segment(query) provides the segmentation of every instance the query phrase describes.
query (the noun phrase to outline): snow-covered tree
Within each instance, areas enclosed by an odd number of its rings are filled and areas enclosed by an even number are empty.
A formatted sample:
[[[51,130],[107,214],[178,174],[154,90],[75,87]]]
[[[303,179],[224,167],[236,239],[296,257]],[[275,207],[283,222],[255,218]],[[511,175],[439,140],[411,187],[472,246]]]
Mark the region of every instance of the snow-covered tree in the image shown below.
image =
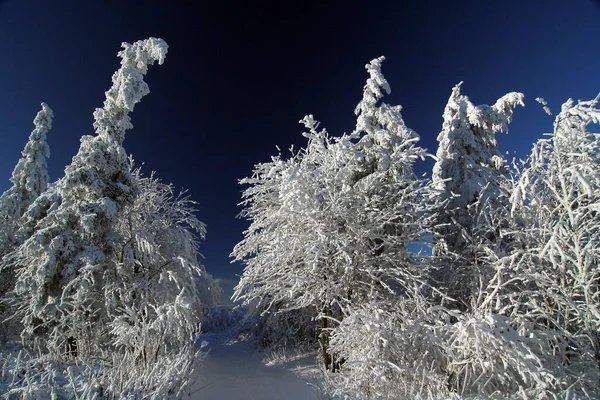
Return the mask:
[[[211,307],[219,295],[218,286],[199,263],[198,240],[205,235],[205,226],[195,218],[195,205],[188,197],[175,195],[172,186],[163,184],[152,176],[146,178],[134,170],[123,146],[126,131],[132,127],[129,114],[149,90],[143,79],[149,66],[157,61],[162,65],[168,46],[160,39],[151,38],[132,44],[124,43],[120,53],[121,67],[112,77],[113,86],[106,93],[105,105],[94,112],[96,135],[82,137],[79,151],[65,171],[65,177],[56,182],[34,202],[25,215],[23,230],[28,236],[24,243],[4,258],[3,267],[17,268],[18,274],[11,301],[18,307],[16,315],[24,326],[22,337],[26,347],[59,359],[74,357],[84,360],[100,356],[107,362],[99,375],[92,371],[95,386],[105,393],[120,396],[152,393],[153,398],[160,398],[180,390],[197,359],[192,335],[199,330],[203,304]],[[168,368],[177,368],[177,374],[172,373]]]
[[[370,76],[365,86],[363,98],[355,110],[358,116],[355,132],[337,138],[328,136],[325,130],[318,131],[318,123],[309,115],[301,121],[308,130],[304,135],[309,139],[308,146],[285,161],[279,156],[268,163],[258,164],[252,177],[240,181],[251,186],[243,192],[246,207],[242,214],[252,221],[244,239],[234,249],[233,256],[247,265],[234,296],[238,300],[254,305],[261,314],[312,309],[315,318],[319,318],[319,335],[325,367],[334,370],[337,364],[328,350],[329,333],[354,307],[381,297],[405,293],[421,282],[422,274],[413,256],[406,248],[408,244],[419,240],[419,235],[423,232],[419,196],[423,195],[423,183],[415,177],[412,168],[414,161],[425,156],[425,151],[416,145],[419,137],[403,123],[399,106],[393,107],[379,101],[390,88],[380,71],[383,57],[374,60],[366,66]]]
[[[19,222],[21,217],[33,202],[48,186],[48,177],[46,160],[50,155],[49,147],[46,141],[46,136],[52,126],[53,111],[43,102],[42,109],[33,121],[35,126],[22,153],[22,157],[15,167],[11,178],[12,186],[0,196],[0,258],[17,244],[15,234],[19,227]]]
[[[448,285],[448,294],[460,303],[461,307],[468,306],[479,284],[477,275],[482,272],[477,270],[479,246],[484,241],[496,242],[499,228],[489,224],[485,215],[480,213],[503,206],[508,197],[503,191],[501,181],[508,171],[505,160],[498,151],[495,136],[497,132],[507,132],[515,107],[523,104],[523,95],[515,92],[504,95],[493,105],[473,105],[468,98],[460,93],[461,82],[454,87],[443,114],[444,120],[442,130],[438,137],[439,144],[432,176],[432,188],[435,199],[433,208],[436,212],[436,222],[433,228],[435,246],[433,254],[441,258],[441,271],[439,275],[443,286]]]
[[[564,388],[593,398],[599,396],[600,344],[600,305],[598,301],[600,289],[600,135],[589,130],[589,125],[600,123],[599,97],[591,101],[566,102],[554,121],[554,131],[549,138],[540,140],[536,143],[512,196],[514,217],[525,227],[521,249],[516,249],[512,266],[513,274],[521,280],[519,295],[515,297],[513,309],[525,310],[537,336],[542,338],[549,368],[563,376]]]
[[[33,121],[35,126],[22,153],[22,157],[15,167],[11,178],[12,186],[0,196],[0,260],[22,242],[22,236],[19,231],[21,224],[21,217],[33,202],[48,187],[48,177],[46,160],[50,155],[49,147],[46,141],[46,136],[52,126],[53,111],[43,102],[42,109]],[[14,268],[2,268],[0,272],[0,320],[5,320],[7,307],[1,300],[10,290],[14,288],[15,274]],[[0,333],[6,333],[6,329],[0,329]],[[3,322],[2,327],[6,328],[7,324]]]
[[[39,197],[26,215],[35,222],[34,231],[24,244],[7,257],[10,264],[20,268],[15,293],[20,303],[19,310],[24,326],[23,337],[40,339],[49,351],[61,354],[66,352],[88,354],[95,353],[108,337],[108,323],[121,304],[111,302],[104,289],[109,280],[114,279],[118,269],[119,243],[123,241],[116,229],[122,209],[133,203],[139,193],[137,184],[129,170],[128,158],[122,145],[126,131],[132,127],[129,115],[137,102],[150,91],[143,79],[149,65],[156,61],[163,62],[168,47],[161,39],[149,39],[132,45],[124,43],[121,53],[121,67],[113,76],[113,85],[106,95],[105,106],[94,111],[96,136],[82,136],[80,150],[65,171],[65,177],[56,182],[52,191]]]
[[[144,177],[138,169],[132,172],[140,192],[133,203],[124,207],[115,228],[120,238],[117,248],[115,264],[116,270],[109,272],[114,276],[104,280],[103,289],[108,312],[111,346],[128,361],[122,373],[131,378],[126,391],[105,378],[103,385],[112,392],[120,395],[128,390],[133,393],[141,387],[145,388],[149,373],[156,382],[163,382],[162,374],[170,374],[169,368],[175,367],[180,375],[165,383],[166,388],[179,388],[187,378],[197,360],[198,355],[194,348],[193,335],[199,331],[203,308],[213,306],[220,300],[221,288],[199,262],[198,244],[205,234],[205,225],[197,219],[195,203],[183,193],[176,195],[173,186],[164,184],[152,175]],[[119,362],[118,367],[123,369],[123,364]]]
[[[598,280],[600,276],[598,269],[598,220],[600,162],[599,135],[589,131],[587,126],[600,120],[596,100],[587,102],[566,102],[556,119],[552,136],[537,142],[528,160],[512,172],[513,179],[501,180],[502,195],[510,197],[508,201],[475,203],[482,208],[477,226],[484,231],[496,227],[495,242],[481,235],[474,235],[480,263],[486,265],[489,276],[479,274],[477,290],[468,310],[455,316],[456,321],[446,327],[447,341],[449,384],[460,394],[478,393],[487,395],[520,396],[528,398],[594,398],[598,397]]]
[[[560,376],[547,364],[547,348],[543,345],[540,331],[533,329],[535,317],[527,311],[522,293],[527,286],[515,267],[522,254],[526,226],[511,214],[513,193],[518,181],[520,171],[511,169],[498,151],[495,136],[496,132],[506,132],[516,105],[523,105],[521,93],[510,93],[502,97],[492,106],[474,106],[467,97],[460,94],[460,84],[454,88],[444,113],[443,129],[438,138],[439,144],[432,182],[432,190],[440,194],[434,206],[437,214],[434,251],[439,267],[436,277],[441,281],[440,290],[455,301],[450,303],[441,309],[448,314],[447,323],[435,332],[446,356],[443,369],[447,376],[447,384],[451,391],[461,396],[484,395],[489,397],[498,396],[548,397],[560,389]]]
[[[147,309],[161,304],[166,307],[181,293],[186,293],[189,297],[185,301],[199,304],[203,307],[213,307],[220,301],[221,291],[220,287],[199,262],[199,239],[204,239],[206,231],[204,223],[200,222],[195,215],[197,205],[183,192],[176,196],[173,186],[162,183],[153,174],[148,177],[143,176],[140,169],[135,169],[133,174],[139,185],[139,193],[134,203],[123,210],[122,217],[118,222],[117,230],[123,238],[120,247],[119,262],[123,264],[119,281],[108,282],[114,287],[105,287],[105,291],[114,297],[114,302],[120,301],[139,308],[133,315],[148,315],[156,310]],[[199,311],[197,307],[185,307],[172,315],[183,314],[179,327],[172,319],[168,330],[191,333],[198,328]]]
[[[121,302],[135,308],[129,315],[124,315],[125,319],[132,315],[143,315],[147,317],[157,311],[156,306],[170,307],[173,300],[181,293],[187,294],[189,298],[181,298],[185,318],[177,328],[172,320],[164,329],[182,332],[195,329],[198,322],[198,310],[187,306],[187,302],[194,300],[191,296],[196,293],[196,284],[203,279],[206,286],[203,291],[203,306],[213,306],[218,300],[218,287],[198,262],[198,239],[205,237],[205,225],[195,217],[195,202],[182,194],[176,196],[172,186],[161,183],[153,174],[149,177],[143,177],[139,169],[134,172],[134,176],[139,183],[140,192],[134,203],[123,210],[123,217],[118,221],[117,230],[123,238],[120,246],[119,259],[121,271],[118,280],[108,282],[104,289],[114,297],[113,302]],[[133,335],[120,335],[131,339]],[[158,332],[154,336],[165,335]],[[173,344],[173,339],[165,340]]]
[[[429,399],[452,398],[445,369],[446,359],[443,346],[440,346],[443,323],[439,320],[437,311],[431,312],[431,303],[416,290],[404,296],[397,296],[360,305],[349,314],[332,333],[331,350],[345,360],[341,374],[326,376],[328,389],[334,395],[351,399]]]

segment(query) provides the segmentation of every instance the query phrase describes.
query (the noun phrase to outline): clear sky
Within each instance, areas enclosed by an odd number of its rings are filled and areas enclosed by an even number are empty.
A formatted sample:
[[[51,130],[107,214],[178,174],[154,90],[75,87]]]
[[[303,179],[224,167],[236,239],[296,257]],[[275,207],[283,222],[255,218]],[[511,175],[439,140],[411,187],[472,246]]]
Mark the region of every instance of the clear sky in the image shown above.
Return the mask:
[[[443,109],[454,84],[464,80],[463,91],[475,104],[490,103],[509,91],[523,91],[527,108],[517,110],[510,134],[499,136],[500,149],[526,156],[533,142],[551,129],[552,121],[533,99],[543,96],[555,112],[568,97],[586,100],[600,92],[600,4],[592,0],[515,0],[493,1],[472,0],[358,1],[297,0],[275,1],[98,1],[0,0],[0,193],[10,186],[9,178],[33,127],[32,120],[44,101],[55,111],[54,125],[48,137],[52,155],[48,162],[51,181],[60,178],[79,146],[79,136],[92,133],[93,109],[101,106],[113,72],[119,67],[118,53],[122,41],[132,42],[152,36],[162,38],[170,45],[165,65],[151,68],[147,77],[151,92],[137,107],[132,116],[134,127],[128,134],[124,146],[147,171],[155,170],[163,180],[188,189],[193,198],[200,203],[198,216],[208,224],[208,237],[201,247],[207,269],[217,277],[231,277],[241,272],[241,266],[229,265],[229,251],[241,239],[248,222],[235,219],[240,199],[239,179],[252,173],[253,165],[276,154],[275,144],[284,149],[306,145],[298,120],[311,112],[334,136],[354,129],[354,108],[360,99],[367,74],[363,66],[374,57],[386,55],[383,71],[394,92],[384,101],[404,106],[404,121],[421,135],[421,144],[435,154]],[[431,162],[417,166],[422,173],[431,169]]]

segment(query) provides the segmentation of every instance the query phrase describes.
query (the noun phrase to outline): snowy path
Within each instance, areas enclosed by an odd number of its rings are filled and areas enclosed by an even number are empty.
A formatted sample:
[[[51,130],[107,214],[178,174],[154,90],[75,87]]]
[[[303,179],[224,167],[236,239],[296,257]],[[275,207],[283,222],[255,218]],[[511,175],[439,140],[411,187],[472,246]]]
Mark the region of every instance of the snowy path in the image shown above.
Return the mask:
[[[299,357],[278,365],[263,362],[264,355],[254,348],[247,342],[241,341],[229,344],[226,336],[216,336],[212,334],[201,335],[200,340],[209,342],[205,349],[210,351],[196,373],[195,380],[190,391],[189,400],[211,399],[228,400],[246,399],[275,400],[315,400],[320,398],[318,391],[308,381],[317,374],[312,356]]]

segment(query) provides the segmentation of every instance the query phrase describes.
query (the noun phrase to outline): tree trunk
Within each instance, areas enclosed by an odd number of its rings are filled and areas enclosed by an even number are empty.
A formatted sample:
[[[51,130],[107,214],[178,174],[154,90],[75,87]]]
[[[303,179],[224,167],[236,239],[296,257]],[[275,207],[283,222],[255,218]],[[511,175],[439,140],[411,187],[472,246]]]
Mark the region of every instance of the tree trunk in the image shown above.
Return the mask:
[[[328,326],[328,320],[326,317],[322,317],[321,322],[320,343],[322,354],[323,363],[326,370],[331,370],[332,365],[330,353],[329,355],[328,351],[328,343],[329,339]]]

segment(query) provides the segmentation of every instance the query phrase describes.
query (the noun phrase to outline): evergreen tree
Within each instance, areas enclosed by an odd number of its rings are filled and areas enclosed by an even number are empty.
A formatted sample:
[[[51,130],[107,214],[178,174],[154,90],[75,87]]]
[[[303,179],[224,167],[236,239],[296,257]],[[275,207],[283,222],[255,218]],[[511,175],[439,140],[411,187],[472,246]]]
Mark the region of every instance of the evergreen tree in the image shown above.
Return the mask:
[[[106,95],[105,106],[94,111],[96,136],[82,136],[80,150],[65,171],[65,177],[56,182],[52,189],[38,198],[28,215],[32,233],[20,247],[5,257],[3,264],[19,269],[15,290],[15,295],[19,306],[18,313],[24,326],[23,337],[32,340],[42,348],[56,354],[93,354],[108,342],[110,322],[120,311],[121,301],[105,290],[111,281],[118,278],[121,267],[119,260],[123,239],[117,229],[123,209],[133,204],[139,193],[138,184],[131,174],[128,158],[122,145],[126,131],[132,127],[129,114],[149,89],[143,78],[149,65],[157,61],[162,64],[168,48],[164,41],[153,38],[131,44],[124,43],[121,53],[121,67],[112,77],[113,85]]]
[[[22,157],[15,167],[10,180],[14,184],[0,196],[0,258],[18,244],[15,236],[20,224],[21,217],[33,202],[48,187],[48,177],[46,160],[50,155],[49,147],[46,141],[46,136],[52,126],[53,111],[43,102],[42,109],[37,115],[34,121],[35,128],[32,132],[22,153]]]
[[[134,170],[123,146],[126,131],[132,128],[129,114],[149,90],[143,79],[149,66],[157,61],[162,65],[168,46],[160,39],[151,38],[132,44],[122,43],[121,68],[115,73],[103,107],[94,112],[96,135],[82,137],[79,151],[65,171],[65,176],[42,193],[24,215],[22,231],[27,240],[2,260],[2,268],[17,269],[17,281],[10,299],[17,307],[16,314],[23,326],[22,339],[27,349],[43,355],[42,364],[65,360],[86,362],[102,356],[103,366],[86,370],[88,386],[84,393],[89,396],[137,397],[152,394],[153,398],[162,398],[175,393],[180,396],[198,359],[192,335],[199,330],[203,306],[213,306],[221,293],[218,286],[199,263],[198,242],[205,234],[205,226],[195,216],[195,203],[184,195],[175,196],[173,186],[163,184],[152,175],[144,178],[139,170]]]
[[[458,301],[461,307],[468,307],[479,286],[478,277],[482,272],[478,268],[480,243],[497,241],[497,227],[490,226],[486,212],[503,206],[502,202],[506,203],[508,196],[504,193],[501,181],[508,172],[506,162],[497,149],[495,134],[499,132],[507,132],[514,108],[518,105],[523,105],[523,95],[519,93],[509,93],[499,99],[493,106],[483,105],[475,106],[460,91],[461,83],[454,87],[443,114],[444,120],[442,130],[438,136],[439,144],[432,176],[432,187],[436,217],[434,232],[434,255],[440,257],[441,266],[438,278],[447,286],[448,295]]]
[[[600,277],[598,266],[598,227],[600,222],[598,218],[600,162],[599,135],[589,131],[587,126],[600,120],[596,100],[576,104],[571,100],[564,104],[561,112],[556,118],[551,136],[537,141],[527,161],[513,171],[512,179],[500,180],[503,200],[477,203],[486,219],[478,218],[477,227],[484,232],[496,232],[496,243],[475,234],[479,262],[486,265],[489,275],[478,273],[479,286],[469,310],[456,316],[456,321],[447,328],[448,339],[445,345],[448,358],[449,383],[461,394],[469,393],[515,395],[519,393],[526,398],[567,397],[597,398],[599,393],[598,378],[598,284]]]
[[[14,168],[11,179],[13,185],[0,196],[0,262],[4,256],[16,248],[22,241],[22,235],[19,231],[22,225],[21,218],[31,204],[48,187],[48,177],[46,160],[50,155],[49,147],[46,141],[46,136],[51,128],[53,115],[52,110],[43,102],[42,109],[33,121],[35,126],[22,153],[22,157]],[[4,320],[8,316],[7,312],[8,308],[3,299],[6,294],[15,287],[15,273],[14,268],[2,268],[0,263],[0,320]],[[3,337],[7,333],[8,324],[3,323],[0,333]]]

